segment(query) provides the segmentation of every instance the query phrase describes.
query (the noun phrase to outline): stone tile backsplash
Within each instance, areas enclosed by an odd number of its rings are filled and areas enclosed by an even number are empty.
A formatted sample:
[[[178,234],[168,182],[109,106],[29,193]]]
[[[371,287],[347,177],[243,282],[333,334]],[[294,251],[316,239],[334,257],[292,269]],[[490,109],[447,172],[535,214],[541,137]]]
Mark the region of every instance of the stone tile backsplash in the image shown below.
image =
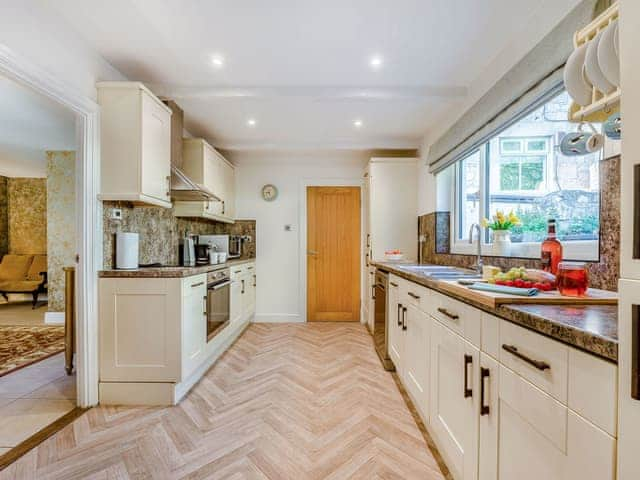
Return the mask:
[[[120,231],[127,232],[136,232],[140,234],[139,263],[144,264],[156,263],[169,264],[177,264],[179,239],[186,231],[191,234],[201,235],[208,234],[236,234],[249,235],[253,238],[251,243],[244,244],[242,258],[255,258],[255,244],[256,224],[255,220],[238,220],[233,224],[227,224],[199,218],[189,218],[175,217],[172,209],[157,207],[135,206],[128,202],[104,201],[103,206],[104,255],[103,260],[105,269],[113,268],[115,261],[115,233]],[[122,209],[122,220],[111,220],[111,213],[114,208]]]
[[[600,183],[601,187],[600,202],[600,258],[598,262],[589,262],[588,266],[590,274],[590,285],[595,288],[617,291],[617,285],[620,274],[620,156],[615,156],[602,161],[600,165]],[[469,267],[475,264],[476,259],[475,255],[450,254],[450,212],[433,212],[418,217],[419,235],[424,235],[425,241],[422,245],[422,259],[423,263]],[[523,266],[530,268],[540,268],[540,259],[528,259],[509,257],[483,256],[486,265],[494,265],[504,270],[512,267]]]

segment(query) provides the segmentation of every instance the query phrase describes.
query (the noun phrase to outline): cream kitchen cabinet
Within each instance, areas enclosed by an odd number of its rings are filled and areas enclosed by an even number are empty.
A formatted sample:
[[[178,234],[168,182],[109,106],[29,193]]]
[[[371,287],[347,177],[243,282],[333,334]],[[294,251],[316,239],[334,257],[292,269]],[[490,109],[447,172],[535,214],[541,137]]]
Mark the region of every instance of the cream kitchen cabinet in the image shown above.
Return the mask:
[[[201,377],[211,365],[241,333],[249,318],[241,319],[223,330],[214,340],[207,342],[207,278],[206,273],[182,278],[101,278],[99,284],[100,403],[108,405],[172,405],[177,403]]]
[[[249,263],[231,268],[230,309],[230,321],[233,323],[249,320],[255,313],[257,275],[256,277],[255,263]]]
[[[202,185],[216,196],[219,200],[197,201],[181,201],[175,202],[174,214],[178,216],[195,217],[201,217],[228,223],[232,223],[234,219],[235,191],[235,174],[234,167],[225,158],[203,139],[197,138],[183,138],[182,169],[194,182]]]
[[[387,312],[388,316],[388,353],[402,382],[423,419],[427,421],[429,413],[428,407],[429,375],[429,366],[430,362],[429,351],[432,321],[428,315],[418,307],[421,299],[429,294],[425,289],[412,287],[411,283],[390,274],[389,283]]]
[[[99,82],[97,86],[99,103],[101,108],[100,132],[101,138],[101,185],[99,199],[104,200],[121,200],[170,208],[171,150],[171,119],[172,111],[140,82]]]
[[[430,426],[443,457],[455,480],[465,480],[476,479],[478,474],[478,450],[479,432],[477,416],[478,408],[478,380],[479,349],[454,332],[437,321],[432,321],[431,350],[430,399]]]

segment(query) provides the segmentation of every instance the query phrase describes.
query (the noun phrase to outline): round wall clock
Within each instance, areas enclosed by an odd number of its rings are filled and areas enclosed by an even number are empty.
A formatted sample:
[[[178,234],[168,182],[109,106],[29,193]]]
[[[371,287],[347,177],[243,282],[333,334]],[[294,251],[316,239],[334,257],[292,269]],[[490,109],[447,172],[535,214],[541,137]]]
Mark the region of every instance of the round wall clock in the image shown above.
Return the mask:
[[[271,184],[268,184],[263,186],[262,191],[262,196],[265,201],[271,201],[275,200],[278,194],[278,190],[275,186]]]

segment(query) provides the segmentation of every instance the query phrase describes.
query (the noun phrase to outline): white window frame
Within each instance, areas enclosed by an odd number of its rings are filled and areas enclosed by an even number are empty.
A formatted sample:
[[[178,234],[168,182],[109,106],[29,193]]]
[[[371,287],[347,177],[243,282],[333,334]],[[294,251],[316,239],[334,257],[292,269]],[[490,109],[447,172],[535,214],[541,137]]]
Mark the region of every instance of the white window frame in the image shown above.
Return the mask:
[[[450,202],[453,214],[450,218],[451,243],[450,250],[452,254],[462,254],[475,255],[477,251],[476,238],[470,245],[467,232],[460,232],[458,222],[461,206],[458,193],[458,181],[462,161],[457,161],[454,167],[455,171],[451,178],[450,190],[451,194]],[[568,260],[591,261],[599,261],[599,240],[582,240],[580,241],[563,241],[563,257]],[[512,244],[511,258],[517,258],[536,259],[540,257],[541,242],[520,242]],[[485,190],[487,186],[486,176],[487,168],[486,149],[483,144],[479,147],[480,155],[480,201],[478,224],[485,210],[487,194]],[[487,240],[489,236],[485,234],[482,239],[482,254],[486,256],[499,256],[493,244]],[[460,238],[460,233],[464,235]]]

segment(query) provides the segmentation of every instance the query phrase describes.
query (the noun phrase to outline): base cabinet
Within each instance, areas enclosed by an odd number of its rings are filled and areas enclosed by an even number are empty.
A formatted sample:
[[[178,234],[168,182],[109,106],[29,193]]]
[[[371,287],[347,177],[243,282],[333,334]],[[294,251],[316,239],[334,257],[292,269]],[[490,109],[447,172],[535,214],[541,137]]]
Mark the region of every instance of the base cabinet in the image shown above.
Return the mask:
[[[479,479],[484,480],[540,480],[613,480],[615,476],[615,439],[506,367],[482,353],[481,364],[483,374],[484,392],[480,403],[488,408],[481,410],[480,425],[480,446]]]
[[[441,453],[456,480],[476,479],[478,471],[478,426],[477,416],[479,389],[479,382],[476,374],[479,363],[479,350],[460,336],[434,320],[432,324],[431,341],[430,424]]]
[[[402,374],[403,383],[414,404],[425,420],[429,417],[428,404],[430,355],[429,350],[432,322],[429,316],[421,311],[413,305],[408,305],[404,311],[403,341],[404,359]]]

